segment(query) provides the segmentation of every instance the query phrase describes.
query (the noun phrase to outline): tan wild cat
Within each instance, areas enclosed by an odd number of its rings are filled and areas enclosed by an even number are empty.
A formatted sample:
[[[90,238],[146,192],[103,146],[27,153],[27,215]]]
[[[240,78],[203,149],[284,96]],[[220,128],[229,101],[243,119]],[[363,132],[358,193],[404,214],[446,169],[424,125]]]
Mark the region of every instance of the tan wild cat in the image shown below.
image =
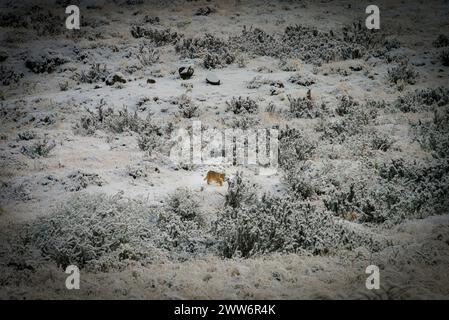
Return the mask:
[[[225,178],[225,174],[224,173],[220,173],[213,171],[209,171],[204,179],[205,180],[207,180],[207,184],[210,184],[211,180],[213,183],[213,181],[217,182],[221,187],[223,183]]]

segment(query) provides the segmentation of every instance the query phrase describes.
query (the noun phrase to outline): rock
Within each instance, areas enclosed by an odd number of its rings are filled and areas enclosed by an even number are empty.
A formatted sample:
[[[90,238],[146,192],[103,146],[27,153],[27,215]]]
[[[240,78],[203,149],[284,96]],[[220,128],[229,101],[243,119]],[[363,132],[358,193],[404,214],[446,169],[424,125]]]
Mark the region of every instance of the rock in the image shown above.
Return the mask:
[[[209,73],[206,77],[207,84],[208,83],[214,85],[220,85],[221,82],[215,74],[211,73]]]
[[[154,79],[147,79],[147,84],[152,84],[156,83],[156,80]]]
[[[182,66],[184,67],[180,67],[178,70],[180,77],[185,80],[191,78],[194,73],[194,70],[192,66]]]
[[[126,83],[126,81],[123,74],[119,72],[116,72],[109,75],[106,80],[106,84],[109,85],[113,85],[117,82],[124,83]]]

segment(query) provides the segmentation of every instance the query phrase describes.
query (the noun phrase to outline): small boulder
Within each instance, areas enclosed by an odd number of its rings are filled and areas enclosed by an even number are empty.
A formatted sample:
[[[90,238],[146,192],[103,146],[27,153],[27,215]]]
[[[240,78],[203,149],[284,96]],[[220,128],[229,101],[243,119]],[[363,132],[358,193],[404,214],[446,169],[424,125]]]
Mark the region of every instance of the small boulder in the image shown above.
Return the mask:
[[[182,66],[184,67],[180,67],[178,70],[180,77],[184,80],[190,79],[194,73],[194,70],[192,66]]]
[[[126,82],[125,78],[123,74],[119,72],[116,72],[109,75],[106,80],[106,84],[110,86],[115,84],[116,82],[125,83],[127,83]]]
[[[221,82],[215,74],[211,73],[210,73],[208,74],[207,74],[206,78],[206,82],[213,85],[220,85]]]
[[[151,79],[147,79],[147,84],[153,84],[157,82],[155,81],[157,80],[153,79],[149,78]]]

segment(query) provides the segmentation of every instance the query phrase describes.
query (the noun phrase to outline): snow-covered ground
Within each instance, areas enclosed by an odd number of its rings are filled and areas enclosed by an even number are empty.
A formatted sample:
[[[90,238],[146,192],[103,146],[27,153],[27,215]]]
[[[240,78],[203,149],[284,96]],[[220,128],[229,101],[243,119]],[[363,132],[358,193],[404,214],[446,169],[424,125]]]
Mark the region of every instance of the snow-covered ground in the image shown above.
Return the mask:
[[[228,299],[375,298],[449,298],[449,217],[447,209],[449,184],[448,143],[449,100],[447,55],[449,51],[448,1],[378,1],[382,27],[374,36],[364,28],[365,4],[354,1],[200,1],[78,1],[81,12],[81,30],[65,30],[65,1],[0,1],[0,229],[0,298],[85,298]],[[82,243],[98,230],[88,228],[83,235],[70,231],[70,226],[46,230],[39,227],[57,214],[67,213],[69,222],[84,210],[74,201],[99,194],[131,200],[150,217],[158,217],[153,241],[159,258],[120,258],[120,265],[101,270],[103,256],[88,257],[81,271],[81,290],[66,290],[64,266],[77,263],[79,256],[67,254],[78,244],[58,240],[69,237]],[[242,172],[247,188],[256,189],[256,199],[245,206],[265,206],[264,193],[299,205],[312,204],[316,213],[332,219],[332,228],[309,233],[312,239],[292,240],[285,235],[272,235],[285,242],[279,247],[269,245],[262,251],[264,235],[258,234],[249,255],[237,239],[232,257],[227,257],[219,247],[235,235],[219,233],[215,227],[233,220],[221,219],[228,209],[242,215],[246,209],[228,207],[229,183],[208,185],[203,179],[209,170],[224,172],[231,181]],[[262,175],[255,166],[195,164],[188,167],[174,162],[168,154],[174,144],[169,135],[180,128],[189,129],[198,119],[204,128],[278,129],[287,136],[280,140],[280,157],[285,160],[274,174]],[[162,225],[158,210],[171,210],[169,197],[185,187],[188,201],[193,197],[200,222],[180,220],[190,227]],[[381,289],[367,291],[365,268],[373,263],[381,269]],[[232,112],[232,98],[249,98],[258,106],[255,112]],[[191,64],[195,70],[191,79],[181,80],[177,68]],[[212,72],[220,79],[220,86],[206,83],[207,73]],[[108,85],[105,80],[115,74],[127,82]],[[183,103],[195,110],[190,118],[181,113]],[[265,217],[253,227],[265,231]],[[288,136],[288,127],[299,131],[300,136]],[[285,28],[301,25],[290,35]],[[105,241],[128,241],[115,239],[112,232]],[[180,241],[175,233],[186,232]],[[284,225],[279,230],[293,232]],[[298,110],[291,105],[298,99]],[[68,202],[71,209],[60,209]],[[95,208],[90,219],[97,219]]]

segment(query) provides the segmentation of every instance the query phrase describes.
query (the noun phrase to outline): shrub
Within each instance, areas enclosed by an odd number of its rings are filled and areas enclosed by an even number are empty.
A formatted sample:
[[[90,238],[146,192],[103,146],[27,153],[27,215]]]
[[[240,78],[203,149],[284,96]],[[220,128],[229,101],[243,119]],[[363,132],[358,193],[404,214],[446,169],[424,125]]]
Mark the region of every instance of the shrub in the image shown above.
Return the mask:
[[[25,65],[26,67],[34,73],[51,73],[56,70],[57,67],[67,62],[68,61],[64,58],[59,56],[49,55],[43,55],[43,56],[36,58],[30,58],[26,60]]]
[[[369,29],[365,27],[363,21],[357,21],[343,27],[343,40],[348,43],[354,44],[358,44],[362,46],[367,49],[375,48],[381,46],[385,44],[384,34],[382,34],[379,30],[373,29]]]
[[[402,62],[397,66],[392,68],[387,71],[387,77],[389,82],[396,85],[411,84],[415,84],[418,76],[418,72],[415,71],[412,67],[408,65],[408,62]]]
[[[122,133],[128,131],[136,132],[138,134],[153,130],[154,126],[148,117],[146,119],[142,119],[138,116],[137,111],[130,113],[126,107],[116,112],[110,107],[105,108],[105,103],[102,99],[96,107],[96,112],[86,109],[88,114],[82,116],[79,122],[75,125],[74,129],[77,134],[83,134],[87,135],[92,134],[98,129],[103,129],[115,133]]]
[[[259,254],[274,252],[297,252],[302,249],[310,250],[314,254],[326,253],[330,247],[335,247],[335,240],[340,236],[333,228],[332,216],[324,212],[319,212],[309,204],[301,204],[290,198],[278,198],[265,194],[261,199],[249,204],[235,208],[227,207],[219,213],[213,229],[218,241],[218,249],[222,256],[229,258],[240,256],[247,258]]]
[[[42,140],[40,140],[30,145],[24,146],[22,147],[21,152],[25,155],[33,159],[40,157],[48,157],[49,154],[52,149],[56,146],[55,142],[50,142],[46,139]]]
[[[317,82],[316,81],[314,78],[313,78],[309,76],[303,76],[302,74],[298,73],[299,74],[295,74],[289,77],[288,81],[291,83],[301,85],[299,86],[309,87]]]
[[[25,131],[18,133],[18,140],[27,141],[35,139],[37,136],[36,132],[32,131]]]
[[[259,28],[247,28],[245,25],[242,30],[240,35],[230,38],[230,46],[237,51],[251,53],[255,55],[277,57],[281,57],[283,51],[285,47],[276,37],[267,33]]]
[[[58,206],[52,215],[39,219],[32,228],[32,239],[44,256],[48,257],[64,268],[72,263],[80,268],[86,268],[105,272],[111,269],[126,267],[131,260],[144,264],[157,259],[157,252],[152,240],[155,234],[155,218],[143,203],[133,200],[126,200],[118,196],[79,194],[72,197],[66,202]]]
[[[92,173],[88,173],[78,170],[71,172],[67,177],[69,181],[65,183],[64,189],[71,192],[79,191],[86,188],[91,185],[102,186],[104,183],[103,179],[97,174]]]
[[[210,14],[215,12],[215,9],[208,6],[204,7],[201,7],[196,10],[195,15],[200,16],[206,16]]]
[[[153,151],[157,151],[164,143],[164,138],[162,128],[158,126],[153,124],[154,125],[148,125],[143,131],[139,133],[138,140],[138,144],[139,148],[143,151],[147,151],[151,154]]]
[[[343,217],[352,212],[356,213],[361,222],[384,223],[395,224],[407,219],[421,218],[431,215],[444,213],[448,203],[449,188],[447,183],[449,178],[448,172],[449,166],[447,160],[427,163],[398,160],[393,160],[375,165],[378,176],[370,176],[358,181],[354,181],[338,188],[328,194],[323,200],[326,208],[335,214]]]
[[[320,110],[312,100],[307,97],[293,98],[288,94],[289,107],[289,111],[292,116],[299,118],[315,118],[320,115],[322,110]],[[324,109],[324,105],[322,105],[322,109]]]
[[[249,203],[255,200],[257,196],[255,188],[255,185],[251,185],[249,181],[243,178],[243,174],[241,172],[237,172],[233,178],[228,181],[228,188],[227,192],[225,196],[225,206],[236,208],[240,207],[246,203]]]
[[[440,34],[437,38],[433,43],[434,47],[438,48],[443,47],[449,46],[449,39],[446,35]]]
[[[1,84],[5,86],[7,86],[14,83],[18,83],[23,76],[24,76],[23,73],[17,73],[11,68],[5,67],[7,66],[2,65],[1,67],[0,65],[0,72]]]
[[[306,200],[311,198],[317,195],[321,194],[320,188],[318,186],[319,174],[311,168],[310,164],[305,163],[300,165],[286,169],[282,177],[282,182],[286,184],[289,190],[295,198],[302,200]]]
[[[206,69],[213,69],[222,67],[228,64],[231,64],[235,59],[235,57],[228,52],[227,53],[222,55],[215,53],[207,53],[204,58],[203,60],[203,64]]]
[[[443,159],[449,157],[449,110],[439,112],[435,109],[432,122],[424,121],[420,121],[416,124],[412,125],[412,131],[414,136],[414,140],[418,141],[418,142],[424,150],[431,152],[434,157]]]
[[[226,101],[227,107],[226,111],[231,111],[235,114],[248,113],[255,113],[257,112],[259,107],[257,103],[253,100],[248,97],[244,98],[243,99],[240,95],[238,98],[233,97],[231,101]]]
[[[137,56],[142,66],[150,66],[159,61],[160,57],[159,53],[156,49],[152,48],[151,49],[147,46],[143,44],[139,44],[139,51]]]
[[[167,209],[177,215],[183,220],[191,220],[202,221],[202,220],[199,208],[199,203],[194,194],[190,189],[184,188],[178,188],[175,192],[170,195],[167,200]]]
[[[340,116],[348,115],[353,113],[355,108],[359,105],[351,96],[342,96],[339,101],[339,103],[336,109],[336,113]]]
[[[301,130],[294,128],[289,128],[287,125],[286,129],[280,131],[278,139],[279,139],[279,163],[280,167],[285,169],[293,167],[299,162],[305,160],[309,159],[313,154],[316,147],[316,143],[310,140]]]
[[[226,123],[231,127],[235,129],[239,129],[246,130],[257,127],[260,123],[260,119],[251,115],[245,113],[245,114],[235,116],[230,118],[226,120]]]
[[[198,106],[194,104],[190,98],[186,95],[182,95],[178,100],[178,106],[179,112],[182,117],[190,119],[190,118],[197,117],[199,114]]]
[[[321,119],[321,121],[316,129],[317,131],[322,132],[322,139],[329,139],[332,143],[337,142],[344,142],[350,137],[360,134],[366,131],[366,126],[377,117],[378,113],[377,109],[365,105],[363,108],[354,108],[352,112],[348,114],[342,119]]]
[[[181,40],[175,47],[176,51],[181,54],[182,57],[193,59],[202,58],[205,68],[218,68],[233,63],[235,60],[235,55],[231,51],[227,42],[210,34],[206,34],[200,38],[189,38]]]
[[[90,65],[89,70],[87,70],[87,72],[83,70],[79,76],[79,81],[83,83],[95,83],[101,81],[105,81],[109,74],[109,72],[106,67],[106,65],[102,65],[98,63],[95,63]]]
[[[428,111],[432,108],[436,106],[443,106],[449,104],[449,89],[441,87],[436,88],[416,90],[399,97],[394,103],[394,107],[402,112],[417,112]]]
[[[386,152],[393,145],[394,141],[389,135],[375,132],[373,136],[371,138],[371,148],[375,150],[380,150],[384,152]]]
[[[144,38],[148,39],[153,42],[157,46],[163,46],[169,44],[175,44],[181,37],[177,32],[173,32],[169,29],[165,28],[155,28],[153,27],[149,28],[138,26],[133,26],[131,29],[131,35],[135,38]]]
[[[281,40],[284,46],[288,46],[290,51],[297,54],[298,58],[304,61],[318,65],[332,61],[351,59],[356,59],[362,57],[365,51],[367,46],[371,44],[371,39],[363,39],[366,41],[356,41],[359,39],[351,37],[352,34],[361,35],[367,28],[358,28],[352,33],[352,26],[343,29],[344,39],[339,39],[332,30],[329,32],[323,32],[311,27],[296,25],[294,26],[287,26]]]

